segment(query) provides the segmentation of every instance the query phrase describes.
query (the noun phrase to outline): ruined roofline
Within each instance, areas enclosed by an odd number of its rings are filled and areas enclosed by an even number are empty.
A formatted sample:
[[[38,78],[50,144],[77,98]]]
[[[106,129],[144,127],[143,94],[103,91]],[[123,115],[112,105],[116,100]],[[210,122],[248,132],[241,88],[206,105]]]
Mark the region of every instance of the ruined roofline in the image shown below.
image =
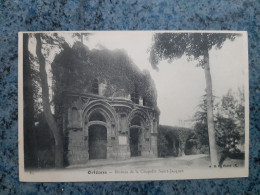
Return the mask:
[[[115,107],[119,107],[123,105],[128,107],[132,109],[134,108],[134,107],[158,112],[156,108],[147,106],[140,105],[136,104],[131,100],[124,98],[114,97],[116,98],[109,97],[105,97],[100,95],[89,93],[88,94],[82,93],[77,93],[68,91],[64,91],[62,96],[65,97],[71,97],[86,98],[92,98],[98,100],[108,101],[111,105],[111,106]]]

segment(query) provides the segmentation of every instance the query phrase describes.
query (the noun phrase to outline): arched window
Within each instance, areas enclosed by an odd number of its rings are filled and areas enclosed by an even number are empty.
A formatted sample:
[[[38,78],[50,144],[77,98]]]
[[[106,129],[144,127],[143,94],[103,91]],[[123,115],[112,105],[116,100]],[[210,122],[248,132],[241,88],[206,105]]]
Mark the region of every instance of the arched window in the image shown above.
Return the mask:
[[[131,99],[135,104],[139,104],[139,92],[138,91],[137,86],[135,83],[134,90],[134,91],[131,95]]]
[[[72,107],[71,118],[71,123],[73,127],[74,127],[78,126],[79,122],[78,123],[79,120],[79,116],[80,118],[79,113],[76,107]]]
[[[101,121],[106,122],[106,120],[104,116],[100,113],[98,112],[93,113],[90,117],[89,120],[90,121]]]
[[[94,79],[92,83],[92,93],[97,94],[99,94],[99,86],[98,79]]]

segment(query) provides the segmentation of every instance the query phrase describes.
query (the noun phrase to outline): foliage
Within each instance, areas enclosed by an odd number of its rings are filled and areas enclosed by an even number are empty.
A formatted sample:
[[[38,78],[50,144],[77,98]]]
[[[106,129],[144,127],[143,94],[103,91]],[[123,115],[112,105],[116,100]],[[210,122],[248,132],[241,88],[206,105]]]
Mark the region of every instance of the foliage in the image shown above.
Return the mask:
[[[171,151],[169,149],[169,145],[170,145],[167,139],[166,138],[167,136],[162,133],[158,133],[158,145],[157,143],[158,151],[158,157],[165,157],[170,155],[171,153]]]
[[[243,90],[239,89],[235,94],[232,90],[228,90],[227,94],[222,97],[221,98],[220,102],[215,103],[214,106],[215,119],[214,120],[216,132],[216,138],[217,144],[221,150],[221,152],[230,152],[234,153],[239,152],[238,145],[243,144],[244,130],[245,125],[244,114],[244,99]],[[207,120],[206,99],[204,95],[198,107],[198,111],[195,113],[194,118],[196,122],[194,126],[194,129],[200,141],[200,148],[208,146],[209,142],[208,143]]]
[[[198,105],[198,109],[194,116],[194,119],[196,122],[194,126],[194,130],[198,138],[199,142],[198,147],[201,151],[203,153],[208,153],[209,151],[207,150],[209,146],[208,126],[207,123],[207,108],[206,95],[204,95],[201,100],[200,104]],[[205,150],[206,148],[206,152]]]
[[[142,73],[135,64],[131,60],[123,50],[117,50],[111,51],[106,49],[96,50],[90,50],[81,42],[77,42],[71,47],[64,38],[55,33],[38,33],[29,37],[33,40],[35,35],[38,48],[36,46],[36,57],[29,52],[28,53],[28,58],[30,62],[31,74],[30,72],[31,79],[33,99],[32,103],[34,112],[34,120],[42,123],[47,121],[43,118],[38,118],[44,111],[43,97],[45,94],[45,107],[51,104],[55,106],[55,120],[52,120],[50,127],[51,130],[55,129],[56,136],[60,136],[56,133],[60,131],[61,123],[60,117],[62,96],[62,92],[67,91],[81,93],[89,92],[89,87],[94,78],[98,78],[100,82],[104,82],[107,86],[108,90],[106,90],[105,96],[112,97],[116,97],[127,94],[131,94],[135,90],[135,86],[138,86],[138,93],[146,99],[146,105],[152,106],[156,106],[156,96],[157,96],[154,84],[149,73],[144,71]],[[83,40],[83,34],[75,33],[71,36]],[[47,63],[51,64],[51,69],[41,68],[46,66]],[[52,83],[47,83],[49,76],[52,76]],[[54,119],[51,112],[49,112],[48,117]],[[52,98],[50,93],[54,94],[53,100]],[[55,56],[54,60],[51,59],[51,56]],[[46,92],[44,95],[43,86]],[[51,128],[57,125],[58,128]],[[45,77],[45,82],[41,81]],[[51,149],[47,147],[46,151]],[[85,38],[90,34],[86,34]]]
[[[238,147],[239,144],[244,144],[244,138],[243,140],[245,127],[244,108],[244,96],[242,90],[239,90],[238,93],[235,93],[231,90],[229,90],[227,94],[222,97],[220,102],[216,105],[216,126],[217,144],[222,148],[223,152],[227,152],[236,153],[241,152]]]
[[[197,154],[198,152],[198,139],[196,134],[194,133],[196,132],[192,132],[188,137],[185,144],[185,148],[184,152],[186,155]]]
[[[49,96],[50,92],[48,81],[48,75],[46,69],[46,58],[47,58],[42,51],[44,42],[48,42],[50,38],[52,42],[50,43],[54,44],[55,40],[51,39],[49,36],[45,34],[36,33],[35,35],[36,43],[36,55],[38,59],[39,63],[39,73],[41,84],[42,97],[43,113],[47,122],[48,125],[51,130],[52,133],[55,141],[55,168],[59,168],[63,167],[63,144],[62,133],[56,122],[56,121],[51,110],[50,95]],[[47,52],[48,54],[48,49],[51,50],[52,46],[52,45],[48,48],[47,47]],[[46,55],[49,56],[49,54]],[[56,38],[57,39],[60,37]]]
[[[159,125],[158,128],[158,155],[159,157],[176,156],[180,156],[181,154],[182,145],[185,147],[187,143],[191,144],[192,146],[197,144],[197,139],[192,129],[180,127],[175,127],[163,125]]]
[[[202,57],[210,50],[214,47],[220,49],[224,42],[228,39],[233,40],[240,34],[226,33],[156,33],[153,37],[153,44],[151,48],[150,57],[150,61],[153,67],[156,69],[158,68],[157,65],[160,60],[164,60],[168,59],[170,63],[173,59],[177,59],[185,55],[192,59],[198,60],[198,66],[203,66],[204,62],[205,64],[204,58],[199,58]]]
[[[38,166],[38,167],[45,168],[50,167],[54,167],[54,153],[55,141],[51,130],[42,112],[37,117],[39,121],[36,126],[35,130],[36,136],[37,146]]]
[[[41,119],[37,118],[43,111],[42,98],[42,86],[40,76],[39,64],[39,60],[37,56],[33,55],[32,53],[28,51],[30,66],[31,71],[30,74],[32,85],[33,91],[32,89],[33,98],[32,105],[33,103],[35,121],[39,121]],[[56,33],[37,33],[41,38],[42,44],[42,48],[41,50],[45,58],[45,62],[49,62],[49,57],[51,54],[51,52],[55,51],[54,55],[65,48],[70,46],[68,44],[63,37],[60,36]],[[25,34],[28,35],[31,41],[35,41],[34,38],[35,38],[35,34]],[[73,36],[80,36],[78,35],[74,35],[73,33]],[[51,88],[49,85],[49,90],[51,90]]]
[[[209,51],[214,47],[219,49],[227,39],[233,40],[240,34],[224,33],[156,33],[153,38],[153,44],[150,53],[150,61],[154,69],[158,69],[157,65],[160,60],[164,60],[168,59],[169,62],[184,55],[188,56],[188,59],[192,60],[193,59],[198,61],[197,66],[201,66],[205,71],[206,87],[207,113],[207,122],[209,139],[210,151],[211,164],[216,166],[217,162],[217,155],[215,135],[214,121],[213,116],[213,107],[212,86],[212,82],[209,63]]]
[[[158,156],[161,157],[174,156],[178,156],[179,143],[178,138],[178,137],[175,131],[172,131],[172,129],[166,128],[160,125],[158,129],[158,146],[157,144],[158,150]]]
[[[50,129],[55,141],[55,167],[63,167],[63,160],[62,156],[63,154],[62,133],[57,125],[51,109],[50,95],[51,89],[48,82],[48,74],[46,68],[50,56],[55,55],[54,51],[55,52],[69,46],[66,42],[63,37],[59,37],[57,33],[37,33],[29,35],[36,43],[36,48],[35,52],[36,56],[31,54],[27,48],[28,52],[27,56],[30,66],[30,72],[25,78],[30,78],[28,82],[32,85],[31,93],[33,97],[31,101],[34,118],[35,121],[39,120],[39,123],[47,122],[49,129]],[[39,159],[41,155],[41,149],[37,147],[37,154]],[[43,113],[45,118],[36,118]],[[29,135],[25,134],[25,140],[30,139]],[[37,128],[35,127],[33,131],[34,135]],[[28,48],[29,41],[25,44]],[[25,123],[29,123],[27,119],[25,119]],[[50,152],[47,148],[46,153]],[[32,137],[32,140],[36,140],[36,139]],[[43,158],[46,155],[42,155]],[[45,130],[47,132],[46,127]]]
[[[141,72],[138,67],[134,64],[125,51],[119,49],[111,51],[107,49],[103,49],[97,50],[98,49],[90,50],[80,42],[76,42],[72,48],[66,47],[61,53],[56,56],[54,61],[52,64],[53,77],[55,84],[55,89],[56,97],[60,96],[63,91],[67,91],[79,93],[88,93],[92,81],[96,78],[98,78],[99,82],[106,84],[106,90],[104,95],[108,97],[119,97],[123,95],[130,94],[134,92],[136,86],[138,87],[138,91],[140,95],[146,98],[149,106],[156,106],[156,96],[157,96],[154,83],[149,73],[145,71]]]

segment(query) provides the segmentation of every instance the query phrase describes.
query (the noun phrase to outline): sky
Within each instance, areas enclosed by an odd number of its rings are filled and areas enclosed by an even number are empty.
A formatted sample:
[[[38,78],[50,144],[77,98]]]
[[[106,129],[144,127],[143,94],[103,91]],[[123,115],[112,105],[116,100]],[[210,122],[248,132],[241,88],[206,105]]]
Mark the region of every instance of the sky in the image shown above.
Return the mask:
[[[160,124],[175,126],[181,126],[183,125],[182,121],[191,119],[196,111],[201,98],[205,93],[205,89],[206,85],[204,71],[202,68],[196,66],[197,62],[195,61],[188,61],[185,56],[170,63],[167,61],[162,61],[158,64],[159,70],[157,71],[152,68],[149,62],[149,49],[152,43],[152,32],[146,32],[140,31],[138,32],[117,32],[95,33],[89,37],[87,41],[83,42],[91,49],[98,48],[102,45],[108,49],[123,49],[127,52],[129,56],[141,70],[146,69],[150,72],[156,86],[158,96],[157,101],[161,113],[160,116]],[[210,64],[213,88],[213,93],[217,98],[217,99],[226,94],[229,89],[237,90],[240,87],[244,86],[247,63],[248,63],[245,53],[245,37],[239,37],[232,41],[227,40],[220,50],[212,49],[209,54],[210,56]]]
[[[152,68],[148,59],[149,57],[149,49],[152,44],[152,36],[153,32],[149,31],[107,31],[105,32],[93,32],[89,35],[87,40],[84,40],[84,44],[91,49],[104,47],[111,50],[118,49],[124,49],[133,61],[141,70],[145,69],[149,71],[155,83],[157,92],[157,103],[160,110],[160,117],[159,121],[161,125],[179,126],[183,126],[182,121],[191,119],[197,110],[201,98],[205,93],[205,89],[206,85],[204,71],[201,67],[196,67],[197,61],[188,61],[186,56],[171,62],[166,61],[162,61],[158,63],[159,70],[157,71]],[[209,53],[210,64],[213,88],[213,95],[220,99],[220,97],[226,94],[229,89],[236,90],[244,85],[247,72],[246,68],[248,63],[247,56],[245,52],[247,47],[246,45],[245,36],[241,36],[232,41],[227,40],[220,50],[212,49]],[[65,36],[66,40],[72,44],[76,39],[69,39],[70,35]],[[52,61],[58,51],[53,50],[50,61]],[[34,45],[32,42],[32,50],[35,50]],[[50,64],[47,64],[47,71],[50,67]]]

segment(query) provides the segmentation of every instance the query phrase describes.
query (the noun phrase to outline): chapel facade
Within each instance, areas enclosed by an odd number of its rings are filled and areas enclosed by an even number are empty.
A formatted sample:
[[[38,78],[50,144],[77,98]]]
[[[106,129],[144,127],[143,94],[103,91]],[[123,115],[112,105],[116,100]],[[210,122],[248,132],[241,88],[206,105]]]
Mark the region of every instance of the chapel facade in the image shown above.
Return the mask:
[[[132,94],[122,93],[119,95],[107,96],[106,90],[108,89],[106,82],[101,82],[97,77],[86,87],[88,93],[81,94],[79,93],[63,92],[63,110],[62,123],[63,127],[65,158],[68,165],[86,164],[89,160],[102,159],[107,159],[122,160],[141,157],[157,157],[157,131],[159,120],[159,111],[154,107],[146,103],[146,99],[140,95],[136,89]]]

